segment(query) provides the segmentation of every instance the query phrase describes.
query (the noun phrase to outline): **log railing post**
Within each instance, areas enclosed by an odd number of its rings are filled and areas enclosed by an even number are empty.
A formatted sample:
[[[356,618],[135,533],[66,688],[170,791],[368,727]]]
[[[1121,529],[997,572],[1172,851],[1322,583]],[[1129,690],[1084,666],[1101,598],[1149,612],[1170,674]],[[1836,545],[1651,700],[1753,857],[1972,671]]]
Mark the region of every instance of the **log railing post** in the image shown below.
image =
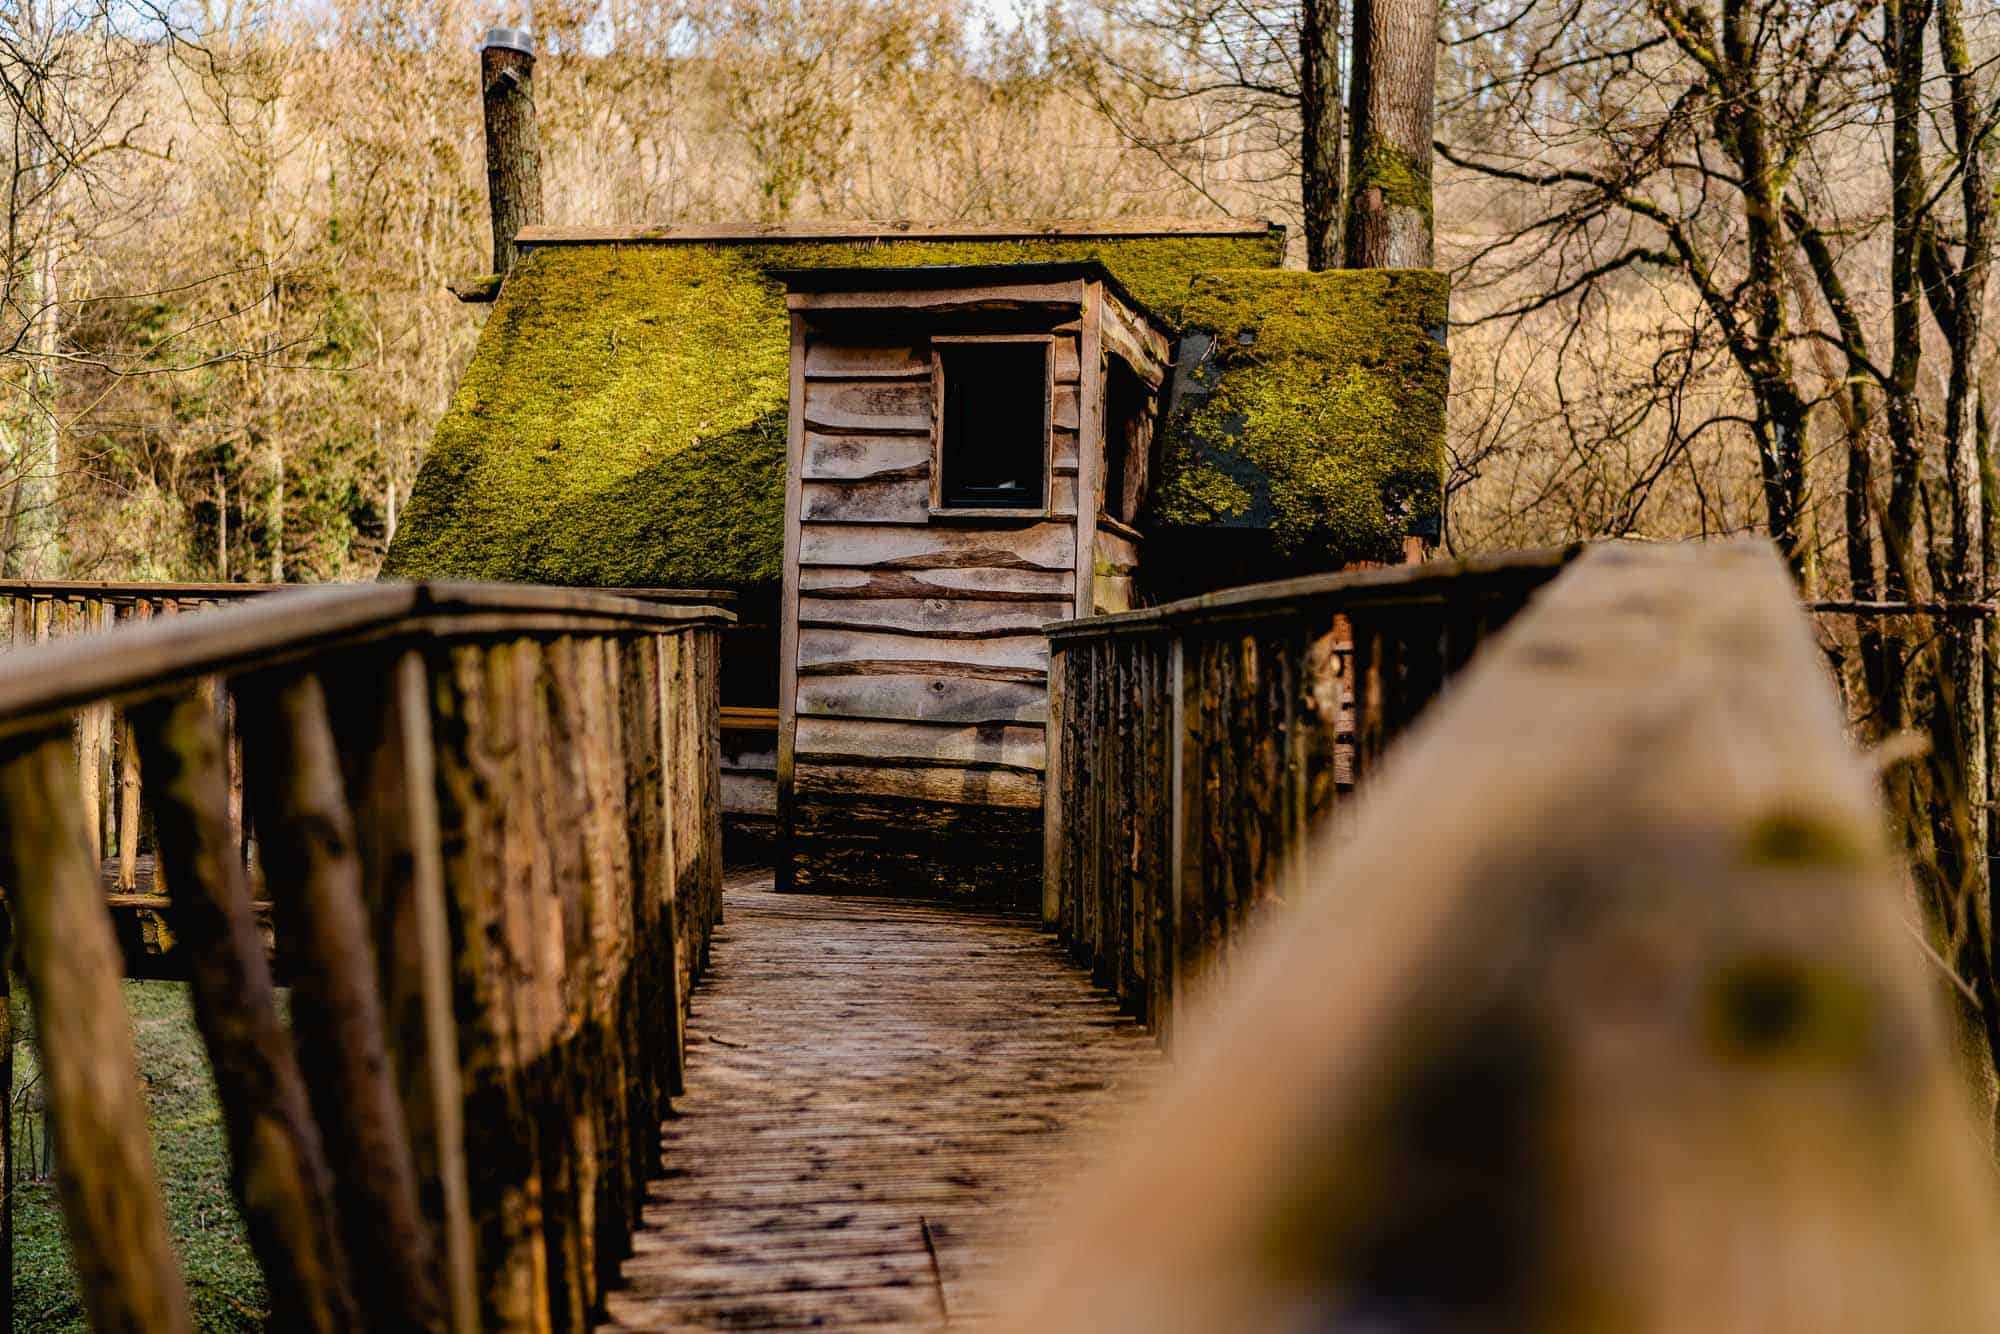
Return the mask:
[[[107,653],[72,642],[0,671],[0,872],[22,920],[26,974],[65,1002],[36,1010],[70,1022],[50,1055],[51,1122],[119,1198],[64,1202],[76,1236],[93,1248],[91,1311],[109,1328],[178,1329],[187,1321],[153,1186],[134,1080],[123,1079],[132,1116],[94,1065],[118,1054],[115,945],[99,941],[109,997],[76,986],[71,923],[50,931],[49,903],[105,928],[92,836],[131,889],[144,820],[177,943],[168,966],[187,971],[231,1145],[233,1187],[283,1329],[583,1330],[626,1255],[660,1146],[659,1122],[680,1082],[688,994],[721,913],[718,617],[650,614],[626,600],[560,590],[358,589],[298,594],[244,620],[156,623]],[[32,640],[87,638],[115,603],[66,584],[16,598],[12,618]],[[269,885],[293,995],[291,1032],[280,1018],[253,885]],[[210,598],[134,596],[126,619],[173,616]],[[78,1103],[63,1078],[90,1069],[93,1097]],[[112,1123],[129,1144],[94,1153]],[[250,866],[245,829],[264,830]],[[10,1238],[0,1200],[0,1256]]]
[[[331,1159],[351,1167],[335,1175],[335,1196],[363,1323],[370,1329],[424,1331],[443,1329],[444,1310],[431,1235],[419,1212],[414,1164],[387,1052],[374,947],[363,904],[361,860],[323,690],[311,673],[277,679],[251,678],[237,687],[248,772],[266,884],[273,888],[277,931],[293,967],[292,1025],[322,1136]],[[230,784],[230,805],[239,804],[243,787]]]
[[[334,1211],[331,1175],[294,1052],[276,1011],[272,981],[228,810],[222,724],[211,698],[197,689],[136,707],[132,724],[142,756],[146,803],[154,818],[162,877],[171,885],[175,923],[185,952],[196,1021],[205,1041],[232,1151],[232,1176],[240,1209],[274,1303],[274,1321],[284,1329],[343,1331],[357,1325],[350,1274]]]
[[[523,228],[543,221],[541,153],[532,84],[536,45],[531,34],[521,29],[495,28],[488,31],[481,52],[481,77],[489,198],[493,238],[493,273],[505,276],[516,258],[515,238]]]
[[[84,1306],[95,1331],[176,1334],[191,1328],[186,1292],[176,1263],[156,1178],[129,1025],[119,984],[119,953],[103,906],[98,867],[89,860],[87,834],[73,793],[71,741],[64,731],[19,739],[0,750],[0,882],[8,890],[21,969],[32,999],[50,1129],[64,1147],[64,1166],[57,1183]]]
[[[385,1032],[401,1098],[420,1204],[435,1244],[448,1327],[456,1334],[472,1334],[478,1327],[477,1292],[464,1151],[463,1098],[457,1023],[453,1008],[451,931],[445,896],[428,664],[423,651],[395,651],[386,665],[332,673],[330,701],[357,827],[364,897],[372,922]]]
[[[459,645],[448,650],[447,668],[433,677],[433,713],[443,877],[455,951],[453,972],[465,1098],[465,1161],[479,1283],[480,1328],[535,1331],[549,1329],[548,1272],[542,1237],[543,1201],[536,1122],[525,1096],[517,1042],[516,1001],[523,970],[513,959],[508,901],[515,895],[509,880],[522,874],[519,844],[508,835],[507,811],[526,782],[510,660],[516,644]]]

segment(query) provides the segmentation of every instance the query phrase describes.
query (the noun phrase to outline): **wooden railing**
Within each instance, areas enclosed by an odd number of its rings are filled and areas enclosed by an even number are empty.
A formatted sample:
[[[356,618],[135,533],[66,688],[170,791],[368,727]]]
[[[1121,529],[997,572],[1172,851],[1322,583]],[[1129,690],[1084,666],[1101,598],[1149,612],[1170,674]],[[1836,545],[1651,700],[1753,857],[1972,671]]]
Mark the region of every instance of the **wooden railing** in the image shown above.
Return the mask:
[[[1156,608],[1062,623],[1050,629],[1049,767],[1045,800],[1044,919],[1127,1007],[1167,1037],[1176,998],[1195,970],[1225,958],[1231,942],[1262,902],[1283,894],[1285,861],[1346,790],[1374,769],[1385,746],[1442,688],[1481,642],[1577,553],[1573,547],[1484,559],[1368,570],[1252,586]]]
[[[137,752],[120,707],[106,700],[82,709],[76,721],[76,759],[85,781],[85,815],[99,853],[106,862],[115,927],[129,977],[180,978],[186,969],[163,915],[165,883],[154,881],[153,835],[140,803]],[[84,634],[137,625],[211,607],[235,607],[266,595],[306,586],[264,583],[0,580],[0,595],[8,609],[0,618],[0,646],[16,650]],[[226,704],[231,823],[239,832],[245,860],[255,870],[254,811],[243,802],[241,749],[232,700]],[[617,591],[615,596],[668,605],[730,607],[737,595],[726,591],[649,588]],[[268,909],[255,883],[261,923],[268,928]]]
[[[1037,1264],[1022,1266],[997,1331],[1338,1329],[1728,1331],[1845,1334],[1894,1329],[1980,1334],[2000,1327],[2000,1242],[1986,1093],[1962,1082],[1949,969],[1928,954],[1871,765],[1844,734],[1842,710],[1781,556],[1767,542],[1593,547],[1549,583],[1396,744],[1338,828],[1314,831],[1294,881],[1295,901],[1242,944],[1220,992],[1182,1015],[1173,1072],[1094,1171],[1070,1185]]]
[[[190,1319],[157,1188],[84,781],[78,782],[79,718],[110,707],[124,716],[229,1140],[238,1202],[273,1305],[273,1327],[289,1330],[580,1330],[627,1246],[669,1096],[678,1090],[687,999],[720,909],[717,642],[729,613],[555,588],[407,585],[316,588],[32,649],[0,660],[0,885],[7,894],[16,963],[30,990],[51,1126],[64,1156],[58,1191],[88,1313],[96,1330],[184,1331]],[[258,857],[292,984],[289,1033],[278,1013],[230,801],[227,714],[235,709]]]

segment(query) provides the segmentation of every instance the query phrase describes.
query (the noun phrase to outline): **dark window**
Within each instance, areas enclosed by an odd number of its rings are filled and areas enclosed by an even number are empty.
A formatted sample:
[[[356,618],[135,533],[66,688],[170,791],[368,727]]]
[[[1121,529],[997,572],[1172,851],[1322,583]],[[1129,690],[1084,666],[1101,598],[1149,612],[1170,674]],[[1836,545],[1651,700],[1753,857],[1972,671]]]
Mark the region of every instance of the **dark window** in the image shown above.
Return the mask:
[[[946,508],[1042,508],[1044,504],[1047,376],[1047,344],[1042,342],[942,344],[939,348],[943,385],[939,503]]]

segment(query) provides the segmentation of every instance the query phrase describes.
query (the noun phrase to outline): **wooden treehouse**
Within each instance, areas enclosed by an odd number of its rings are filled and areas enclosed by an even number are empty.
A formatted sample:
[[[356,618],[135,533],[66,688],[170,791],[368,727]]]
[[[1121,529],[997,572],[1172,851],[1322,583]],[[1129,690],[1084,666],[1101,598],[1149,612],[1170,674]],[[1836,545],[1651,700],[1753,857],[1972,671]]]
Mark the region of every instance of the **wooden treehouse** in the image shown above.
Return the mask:
[[[1272,229],[1130,224],[527,233],[407,511],[384,585],[309,589],[15,583],[0,676],[0,879],[11,960],[30,997],[67,1232],[94,1327],[172,1333],[192,1323],[155,1168],[120,976],[185,978],[216,1081],[245,1228],[281,1330],[541,1331],[682,1329],[1987,1331],[2000,1326],[1990,1159],[1956,1080],[1937,979],[1901,917],[1905,878],[1784,566],[1764,544],[1607,545],[1418,564],[1441,489],[1443,280],[1428,273],[1281,273]]]

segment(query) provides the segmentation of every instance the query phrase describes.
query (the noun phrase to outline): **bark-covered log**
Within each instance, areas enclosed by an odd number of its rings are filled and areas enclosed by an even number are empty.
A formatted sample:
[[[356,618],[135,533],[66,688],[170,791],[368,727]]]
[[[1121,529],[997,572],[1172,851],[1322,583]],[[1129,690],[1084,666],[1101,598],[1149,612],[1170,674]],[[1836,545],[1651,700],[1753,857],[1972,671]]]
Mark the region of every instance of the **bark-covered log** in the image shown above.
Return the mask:
[[[363,894],[370,918],[389,1054],[401,1098],[420,1204],[435,1243],[449,1326],[457,1334],[477,1329],[478,1313],[464,1151],[463,1092],[452,990],[452,945],[444,891],[436,764],[432,740],[429,665],[422,651],[411,649],[397,653],[385,669],[333,673],[330,704],[357,827]]]
[[[291,1044],[275,1009],[272,979],[254,916],[237,838],[226,813],[228,792],[221,720],[212,701],[199,689],[133,710],[146,798],[157,831],[159,864],[172,888],[173,919],[186,951],[195,1015],[209,1054],[232,1150],[232,1176],[254,1250],[267,1277],[279,1325],[302,1330],[351,1330],[357,1317],[321,1136],[309,1113],[307,1094]]]
[[[539,1331],[549,1329],[547,1267],[542,1238],[542,1199],[536,1119],[528,1106],[517,1045],[516,968],[509,945],[508,878],[520,872],[506,833],[506,813],[526,785],[510,661],[515,644],[454,646],[447,668],[433,679],[433,715],[445,888],[454,944],[453,975],[465,1097],[465,1142],[469,1204],[473,1220],[481,1328]]]
[[[56,1182],[85,1310],[95,1331],[177,1334],[190,1328],[186,1293],[171,1244],[154,1168],[128,1016],[120,987],[118,952],[103,908],[98,866],[89,859],[87,835],[75,797],[75,773],[70,737],[64,732],[24,738],[0,750],[0,881],[9,893],[20,965],[32,1002],[49,1129],[63,1146],[64,1166]]]
[[[362,868],[335,741],[318,677],[304,674],[245,682],[239,689],[247,770],[265,877],[272,895],[280,945],[293,965],[292,1029],[329,1157],[343,1167],[335,1176],[335,1193],[363,1320],[369,1329],[427,1331],[444,1328],[444,1305],[432,1236],[418,1208],[415,1168],[385,1040],[374,945],[362,898]]]

